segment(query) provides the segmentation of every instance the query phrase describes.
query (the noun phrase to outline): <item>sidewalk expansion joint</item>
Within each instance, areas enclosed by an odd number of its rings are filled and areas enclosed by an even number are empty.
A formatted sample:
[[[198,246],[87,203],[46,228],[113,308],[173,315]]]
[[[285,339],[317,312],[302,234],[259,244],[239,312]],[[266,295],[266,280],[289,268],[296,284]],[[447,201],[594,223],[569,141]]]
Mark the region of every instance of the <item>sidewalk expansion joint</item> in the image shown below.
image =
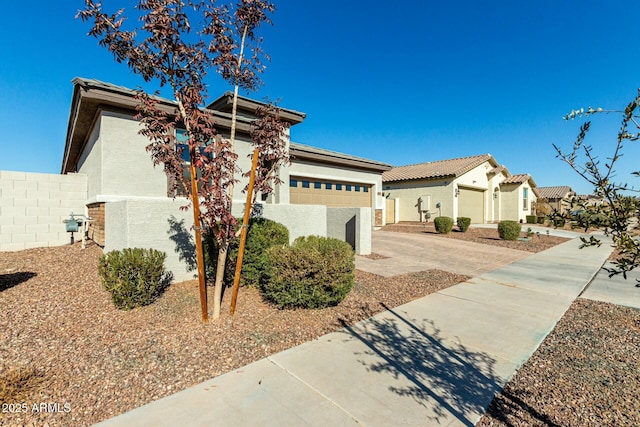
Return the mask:
[[[361,421],[355,416],[336,402],[316,388],[278,363],[270,357],[266,358],[274,365],[283,371],[288,375],[293,378],[324,399],[344,413],[352,419],[357,425],[365,426],[365,423]]]

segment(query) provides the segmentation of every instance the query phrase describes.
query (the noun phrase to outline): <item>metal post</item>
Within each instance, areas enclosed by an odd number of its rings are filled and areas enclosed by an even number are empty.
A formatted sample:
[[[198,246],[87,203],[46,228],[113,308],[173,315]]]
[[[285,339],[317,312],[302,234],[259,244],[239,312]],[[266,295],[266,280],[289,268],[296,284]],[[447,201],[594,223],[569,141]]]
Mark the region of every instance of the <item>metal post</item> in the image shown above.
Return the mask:
[[[230,310],[230,314],[233,315],[235,311],[236,302],[239,288],[239,283],[246,241],[247,231],[249,220],[249,215],[251,211],[251,203],[255,181],[255,177],[258,160],[258,149],[255,149],[253,154],[251,171],[249,185],[247,193],[246,203],[242,227],[240,244],[235,273]]]

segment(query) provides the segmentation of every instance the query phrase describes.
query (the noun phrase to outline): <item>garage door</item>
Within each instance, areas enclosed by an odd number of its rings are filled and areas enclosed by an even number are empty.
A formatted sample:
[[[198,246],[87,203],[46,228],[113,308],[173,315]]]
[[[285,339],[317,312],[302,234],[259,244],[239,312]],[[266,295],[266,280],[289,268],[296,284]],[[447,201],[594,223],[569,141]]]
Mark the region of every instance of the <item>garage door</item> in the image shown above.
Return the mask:
[[[290,182],[290,204],[304,204],[323,205],[331,207],[371,207],[371,185],[359,183],[342,181],[324,180],[316,180],[307,178],[291,177]]]
[[[472,223],[484,223],[484,191],[463,187],[459,187],[458,204],[458,216],[471,218]]]

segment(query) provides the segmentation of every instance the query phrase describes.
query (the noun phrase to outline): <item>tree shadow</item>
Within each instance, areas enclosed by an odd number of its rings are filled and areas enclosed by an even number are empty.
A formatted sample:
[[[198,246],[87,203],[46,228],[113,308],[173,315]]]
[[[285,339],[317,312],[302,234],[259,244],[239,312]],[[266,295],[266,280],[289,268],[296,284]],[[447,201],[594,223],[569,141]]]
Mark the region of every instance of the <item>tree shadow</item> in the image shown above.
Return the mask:
[[[0,292],[11,288],[29,280],[38,274],[34,272],[15,272],[17,273],[0,274]]]
[[[343,325],[347,332],[365,344],[369,350],[365,353],[369,358],[360,361],[369,371],[392,375],[394,379],[404,377],[409,383],[404,387],[389,386],[389,390],[400,396],[411,398],[419,404],[432,412],[426,411],[428,422],[449,424],[451,415],[464,425],[473,426],[485,412],[490,403],[506,381],[495,373],[496,360],[486,353],[474,351],[459,343],[444,341],[440,331],[432,320],[407,319],[395,310],[385,306],[387,313],[352,326],[343,321]],[[375,361],[370,360],[373,355]]]
[[[540,412],[524,401],[531,393],[523,390],[516,390],[512,391],[505,389],[496,396],[490,404],[485,417],[489,420],[495,420],[509,427],[527,424],[531,424],[534,419],[537,425],[542,425],[550,427],[561,427],[561,425],[556,423],[548,416]]]
[[[175,243],[175,252],[178,253],[179,260],[185,263],[189,272],[197,270],[197,259],[195,241],[194,237],[185,226],[185,219],[177,220],[173,215],[168,218],[169,228],[167,232],[171,241]]]

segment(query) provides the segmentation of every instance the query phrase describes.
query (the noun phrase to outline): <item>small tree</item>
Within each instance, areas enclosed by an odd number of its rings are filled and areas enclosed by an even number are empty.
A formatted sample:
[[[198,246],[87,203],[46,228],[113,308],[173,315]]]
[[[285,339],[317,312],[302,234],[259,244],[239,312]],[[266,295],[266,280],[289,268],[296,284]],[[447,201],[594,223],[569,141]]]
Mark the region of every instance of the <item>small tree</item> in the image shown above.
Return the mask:
[[[256,30],[262,23],[270,23],[268,13],[274,12],[274,6],[266,0],[241,0],[231,6],[217,6],[214,0],[140,0],[135,7],[140,15],[140,26],[131,25],[125,29],[127,22],[123,8],[112,14],[104,13],[101,3],[85,0],[85,8],[76,15],[84,21],[93,21],[89,35],[96,37],[100,45],[112,52],[116,61],[126,63],[131,70],[147,82],[156,81],[161,88],[169,87],[176,102],[175,112],[161,109],[157,97],[138,89],[136,97],[140,102],[137,117],[144,127],[139,132],[149,138],[150,143],[147,148],[155,165],[162,164],[166,174],[172,178],[174,189],[183,188],[194,210],[194,223],[203,321],[207,321],[206,294],[201,229],[206,229],[215,234],[221,249],[220,257],[226,261],[226,253],[236,220],[231,214],[237,155],[234,151],[236,101],[239,86],[252,91],[261,84],[258,75],[263,69]],[[233,85],[235,90],[231,135],[229,140],[222,138],[215,129],[213,117],[203,109],[207,91],[205,79],[210,69],[214,69]],[[190,164],[188,178],[184,176],[181,150],[177,149],[174,131],[178,128],[185,129]],[[214,294],[214,318],[219,317],[222,289],[222,275],[217,273]],[[262,154],[264,159],[282,155],[280,150]],[[202,22],[198,31],[193,30],[191,22]],[[269,143],[257,141],[258,148],[268,147]],[[273,144],[282,144],[282,134]],[[246,45],[250,49],[251,55],[244,54]],[[224,272],[224,261],[217,266]],[[274,120],[263,116],[263,121]],[[281,163],[274,161],[275,168]]]
[[[634,142],[640,138],[640,117],[637,112],[640,105],[640,89],[635,99],[628,104],[624,111],[593,108],[574,110],[563,118],[567,120],[599,114],[622,113],[622,122],[618,131],[612,157],[611,155],[603,166],[593,152],[593,147],[584,143],[591,124],[590,120],[581,125],[579,134],[570,152],[566,153],[554,144],[558,157],[567,164],[585,180],[594,187],[595,196],[603,200],[603,203],[592,203],[588,201],[572,200],[584,212],[575,218],[585,230],[597,220],[597,225],[603,225],[605,234],[612,237],[614,246],[620,255],[614,263],[615,268],[609,269],[609,275],[622,274],[626,278],[626,273],[639,266],[640,260],[640,242],[637,237],[638,219],[640,215],[640,199],[636,196],[637,190],[625,183],[615,182],[615,169],[621,158],[624,145],[627,141]],[[591,235],[589,239],[581,238],[583,243],[581,247],[600,246],[602,241]],[[584,156],[585,164],[579,164],[580,152]],[[640,176],[640,171],[634,171],[631,175]],[[635,285],[640,287],[640,281]]]

